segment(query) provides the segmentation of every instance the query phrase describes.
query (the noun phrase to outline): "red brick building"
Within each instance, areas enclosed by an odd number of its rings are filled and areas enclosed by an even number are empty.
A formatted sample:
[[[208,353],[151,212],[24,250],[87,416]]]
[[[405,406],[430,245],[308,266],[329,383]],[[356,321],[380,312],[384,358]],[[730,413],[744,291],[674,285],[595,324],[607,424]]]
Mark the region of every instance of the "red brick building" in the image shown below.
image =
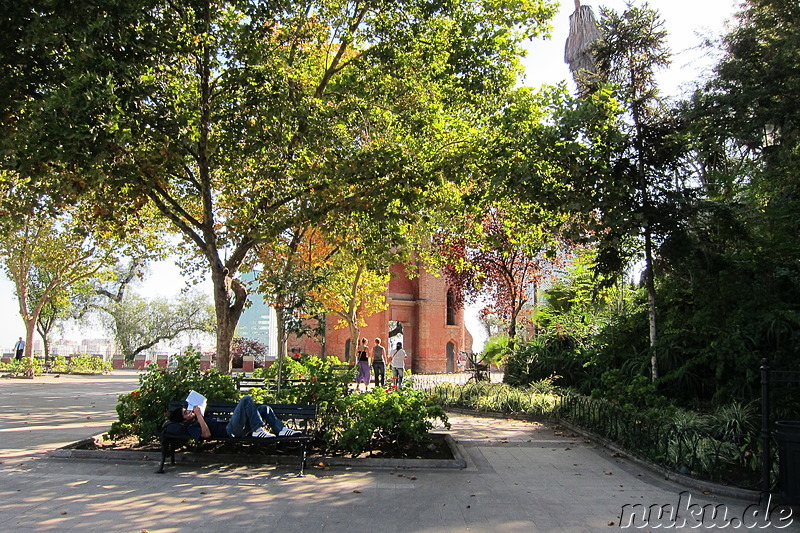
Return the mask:
[[[390,330],[398,330],[398,323],[402,328],[402,342],[409,356],[406,364],[414,373],[429,372],[451,372],[455,370],[458,352],[472,350],[472,338],[465,326],[463,308],[455,309],[453,296],[444,277],[436,277],[424,271],[411,279],[406,275],[404,266],[398,264],[391,268],[393,276],[389,284],[386,294],[389,305],[387,309],[366,319],[367,325],[361,329],[360,335],[369,339],[369,345],[373,346],[375,337],[380,338],[388,351],[387,343]],[[336,321],[331,320],[326,330],[325,355],[336,356],[344,361],[350,341],[348,328],[334,329]],[[318,355],[322,355],[322,348],[317,341],[308,337],[289,342],[289,351],[299,347],[303,352]],[[393,336],[393,343],[400,338]]]

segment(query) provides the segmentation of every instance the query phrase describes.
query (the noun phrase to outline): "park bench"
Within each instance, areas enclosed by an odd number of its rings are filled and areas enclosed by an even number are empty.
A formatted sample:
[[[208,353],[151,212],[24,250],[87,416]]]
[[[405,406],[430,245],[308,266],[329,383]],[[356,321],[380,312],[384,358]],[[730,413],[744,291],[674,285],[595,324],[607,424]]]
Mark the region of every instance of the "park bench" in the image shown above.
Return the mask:
[[[170,464],[175,464],[175,451],[184,446],[195,446],[199,451],[205,443],[216,442],[236,443],[248,446],[271,446],[281,451],[285,448],[299,448],[301,457],[300,471],[299,475],[303,475],[307,460],[307,446],[315,438],[308,433],[308,424],[317,418],[317,406],[304,404],[269,404],[273,411],[287,426],[303,433],[290,436],[278,436],[270,438],[261,438],[249,436],[237,437],[210,438],[197,442],[188,434],[186,427],[181,424],[167,420],[163,425],[160,435],[161,451],[161,459],[158,473],[164,473],[164,466],[168,455],[171,460]],[[221,420],[229,420],[237,404],[232,402],[209,402],[205,411],[205,416],[217,418]],[[172,401],[169,407],[169,411],[187,405],[182,401]]]

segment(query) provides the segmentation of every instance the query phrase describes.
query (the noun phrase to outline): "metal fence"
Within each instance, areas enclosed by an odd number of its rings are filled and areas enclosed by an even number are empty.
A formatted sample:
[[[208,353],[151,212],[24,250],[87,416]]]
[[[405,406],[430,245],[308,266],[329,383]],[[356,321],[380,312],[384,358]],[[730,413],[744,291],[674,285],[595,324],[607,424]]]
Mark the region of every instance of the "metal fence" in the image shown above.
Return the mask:
[[[613,442],[630,453],[673,471],[751,489],[759,489],[760,475],[758,467],[760,462],[759,431],[744,434],[740,433],[718,431],[693,425],[684,426],[678,423],[647,419],[639,413],[632,413],[607,402],[577,395],[564,395],[554,414],[558,417]]]
[[[443,383],[448,383],[462,385],[474,380],[474,373],[470,371],[452,373],[419,373],[410,375],[414,390],[429,390]],[[497,383],[502,382],[503,376],[503,372],[490,372],[488,382]]]
[[[498,385],[503,374],[492,374],[492,381],[470,382],[471,374],[414,374],[414,388],[420,390],[436,390],[437,400],[447,407],[457,407],[481,411],[489,411],[538,417],[542,416],[570,423],[614,443],[628,453],[672,471],[750,489],[758,489],[760,481],[759,467],[762,457],[758,429],[748,433],[714,430],[705,426],[702,419],[680,421],[659,419],[625,409],[616,404],[572,393],[558,393],[551,388],[539,390],[533,388],[526,391],[514,387]]]

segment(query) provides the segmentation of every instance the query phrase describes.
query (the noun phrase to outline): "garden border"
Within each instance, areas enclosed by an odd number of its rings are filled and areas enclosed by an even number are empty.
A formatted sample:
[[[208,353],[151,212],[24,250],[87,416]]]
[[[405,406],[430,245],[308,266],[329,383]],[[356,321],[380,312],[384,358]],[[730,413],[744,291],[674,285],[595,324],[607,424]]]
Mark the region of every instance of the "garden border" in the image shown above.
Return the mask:
[[[412,459],[359,457],[355,458],[345,457],[334,457],[319,455],[309,455],[307,459],[311,469],[334,467],[407,470],[418,469],[452,469],[463,470],[468,466],[462,449],[449,434],[442,434],[453,455],[454,459]],[[160,449],[138,451],[118,450],[83,450],[78,447],[102,440],[102,435],[87,438],[47,452],[46,457],[62,459],[141,461],[160,461]],[[288,465],[296,463],[296,458],[283,455],[259,455],[215,454],[183,451],[177,458],[176,465],[187,464],[241,464]]]

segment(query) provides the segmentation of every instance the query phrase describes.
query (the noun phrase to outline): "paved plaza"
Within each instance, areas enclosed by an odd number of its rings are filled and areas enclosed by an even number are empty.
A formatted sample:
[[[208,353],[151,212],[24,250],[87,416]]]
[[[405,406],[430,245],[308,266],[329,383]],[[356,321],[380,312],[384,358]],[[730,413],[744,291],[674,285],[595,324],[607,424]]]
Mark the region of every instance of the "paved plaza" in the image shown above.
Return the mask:
[[[46,376],[31,380],[0,378],[0,531],[113,532],[347,532],[587,532],[624,530],[655,531],[669,527],[676,531],[723,529],[745,530],[745,525],[759,525],[759,531],[800,531],[800,516],[780,519],[778,508],[769,516],[743,493],[677,484],[627,458],[569,431],[536,423],[453,414],[451,434],[468,466],[464,469],[376,467],[370,465],[311,467],[299,478],[293,465],[177,464],[162,475],[156,474],[158,457],[127,460],[57,458],[47,452],[106,430],[115,418],[116,395],[136,389],[137,373],[119,370],[107,376]],[[718,517],[710,519],[711,509],[717,509]]]

